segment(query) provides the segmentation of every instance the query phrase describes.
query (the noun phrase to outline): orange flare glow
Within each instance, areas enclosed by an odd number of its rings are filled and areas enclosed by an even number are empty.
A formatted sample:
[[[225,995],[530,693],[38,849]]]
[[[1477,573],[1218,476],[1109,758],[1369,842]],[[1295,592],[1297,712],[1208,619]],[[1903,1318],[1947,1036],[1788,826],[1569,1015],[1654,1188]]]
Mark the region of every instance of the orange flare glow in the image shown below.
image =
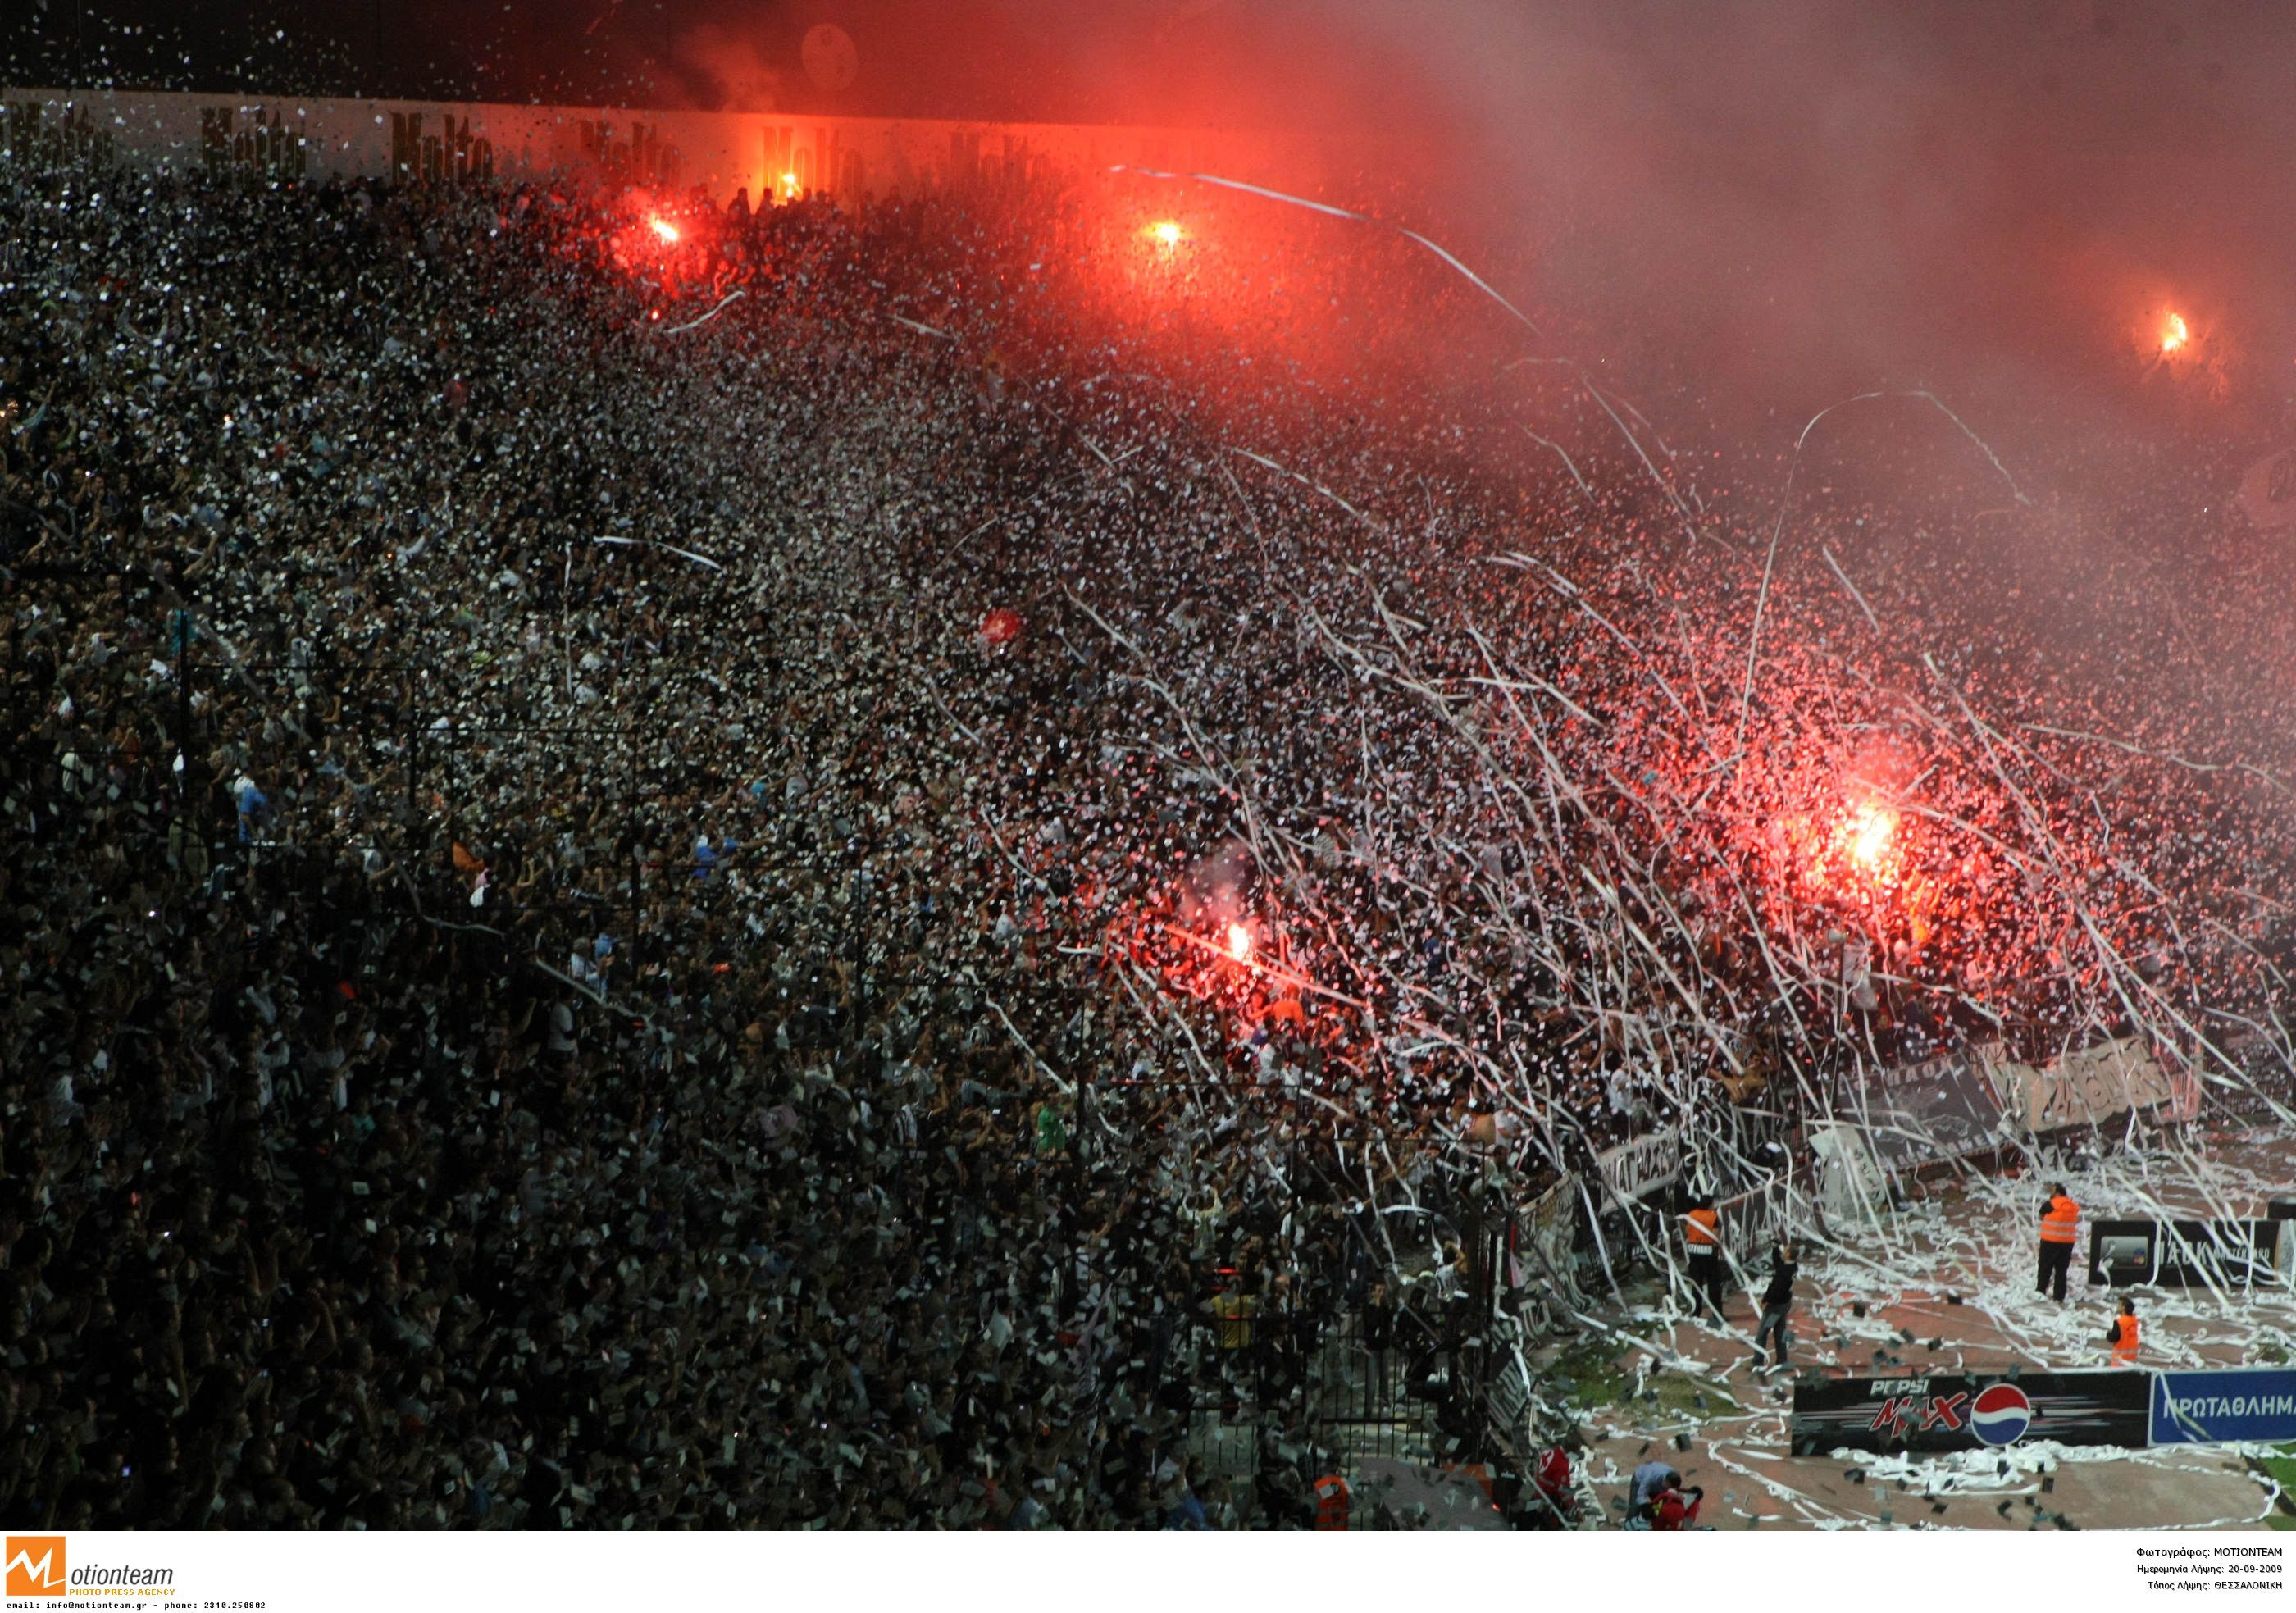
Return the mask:
[[[2161,340],[2161,350],[2164,355],[2174,354],[2187,345],[2190,339],[2187,323],[2180,315],[2171,312],[2166,315]]]
[[[1898,814],[1887,806],[1870,803],[1857,809],[1847,830],[1847,847],[1849,860],[1863,872],[1872,873],[1881,867],[1889,854],[1898,824]]]
[[[1239,962],[1249,962],[1252,954],[1253,939],[1250,929],[1241,922],[1231,922],[1227,927],[1227,944],[1231,956]]]
[[[657,237],[666,244],[676,244],[680,239],[680,232],[675,225],[657,214],[649,218],[650,226]]]
[[[1158,243],[1168,248],[1176,246],[1185,238],[1178,222],[1168,220],[1158,222],[1150,226],[1148,233]]]

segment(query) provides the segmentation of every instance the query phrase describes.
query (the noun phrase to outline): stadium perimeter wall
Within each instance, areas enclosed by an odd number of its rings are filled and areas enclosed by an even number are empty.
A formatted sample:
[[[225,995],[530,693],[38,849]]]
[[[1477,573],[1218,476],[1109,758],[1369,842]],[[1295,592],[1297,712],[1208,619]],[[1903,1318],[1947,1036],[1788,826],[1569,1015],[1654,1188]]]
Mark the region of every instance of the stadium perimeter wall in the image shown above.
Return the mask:
[[[745,186],[753,201],[822,192],[851,201],[987,183],[1037,180],[1123,166],[1236,176],[1259,183],[1300,184],[1313,180],[1298,143],[1259,132],[1148,127],[875,119],[450,102],[0,87],[0,155],[23,160],[114,160],[148,169],[193,168],[284,178],[383,178],[443,184],[586,176],[612,184],[701,190],[721,203]]]

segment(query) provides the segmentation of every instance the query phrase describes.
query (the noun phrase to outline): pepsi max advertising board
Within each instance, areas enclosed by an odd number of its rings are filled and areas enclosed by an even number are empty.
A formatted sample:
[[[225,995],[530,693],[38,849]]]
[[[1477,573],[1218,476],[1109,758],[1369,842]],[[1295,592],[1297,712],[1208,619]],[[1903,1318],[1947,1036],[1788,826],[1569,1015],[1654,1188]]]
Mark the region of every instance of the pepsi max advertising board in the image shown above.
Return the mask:
[[[2011,1446],[2022,1440],[2051,1440],[2062,1445],[2144,1447],[2150,1432],[2153,1375],[2135,1370],[2055,1372],[1896,1374],[1807,1380],[1795,1385],[1791,1430],[1792,1452],[1799,1455],[1845,1450],[1929,1453]]]

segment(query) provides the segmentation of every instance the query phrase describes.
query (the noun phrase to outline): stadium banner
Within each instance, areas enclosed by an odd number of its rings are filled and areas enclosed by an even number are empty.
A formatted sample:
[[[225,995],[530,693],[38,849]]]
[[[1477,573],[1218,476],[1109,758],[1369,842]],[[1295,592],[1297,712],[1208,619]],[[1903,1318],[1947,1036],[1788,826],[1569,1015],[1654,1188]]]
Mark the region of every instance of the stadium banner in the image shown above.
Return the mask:
[[[1559,1298],[1572,1303],[1578,1298],[1574,1273],[1579,1205],[1578,1179],[1567,1173],[1538,1196],[1518,1208],[1515,1217],[1514,1243],[1510,1273],[1514,1289],[1524,1290],[1544,1285],[1560,1289]]]
[[[2163,1372],[2155,1373],[2150,1420],[2151,1443],[2157,1445],[2257,1442],[2276,1443],[2296,1440],[2296,1368],[2263,1368]]]
[[[0,92],[0,154],[21,161],[118,162],[149,170],[191,168],[274,179],[385,178],[441,184],[585,176],[610,184],[701,190],[720,204],[745,187],[753,202],[823,192],[856,203],[872,196],[1062,176],[1121,165],[1244,174],[1259,181],[1300,182],[1300,157],[1292,143],[1262,133],[1149,127],[998,123],[224,94],[11,88]]]
[[[2177,1101],[2176,1085],[2141,1036],[2110,1040],[2065,1054],[2039,1069],[2008,1060],[1998,1044],[1989,1044],[1980,1050],[2002,1108],[2033,1134],[2098,1124],[2131,1112]]]
[[[2054,1372],[1899,1374],[1808,1379],[1795,1386],[1791,1422],[1792,1451],[1796,1455],[1824,1454],[1835,1450],[1930,1453],[2005,1447],[2029,1437],[2068,1445],[2144,1446],[2151,1437],[2152,1374],[2128,1369]]]
[[[1866,1130],[1870,1146],[1885,1168],[1897,1169],[1957,1159],[2002,1142],[2003,1104],[1986,1069],[2001,1057],[1997,1044],[1986,1044],[1952,1050],[1919,1062],[1845,1077],[1836,1112],[1841,1118],[1853,1118]]]
[[[1777,1172],[1759,1185],[1717,1202],[1722,1241],[1728,1257],[1743,1273],[1758,1277],[1768,1270],[1767,1258],[1774,1242],[1792,1236],[1798,1223],[1809,1219],[1806,1203],[1798,1208],[1796,1192],[1785,1175]]]
[[[1652,1134],[1604,1150],[1595,1159],[1598,1177],[1612,1199],[1638,1206],[1647,1196],[1675,1183],[1681,1174],[1683,1142],[1678,1131],[1670,1129]]]

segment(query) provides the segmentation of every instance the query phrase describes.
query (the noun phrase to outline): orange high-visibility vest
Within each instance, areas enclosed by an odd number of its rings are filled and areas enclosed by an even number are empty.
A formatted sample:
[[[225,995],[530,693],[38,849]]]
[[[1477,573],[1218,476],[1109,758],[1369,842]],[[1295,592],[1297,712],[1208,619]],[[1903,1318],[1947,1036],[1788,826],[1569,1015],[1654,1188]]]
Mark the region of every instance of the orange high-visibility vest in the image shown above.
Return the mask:
[[[2041,1223],[2039,1236],[2042,1241],[2069,1244],[2075,1242],[2079,1209],[2077,1204],[2067,1196],[2060,1194],[2053,1198]]]
[[[1334,1474],[1317,1479],[1313,1486],[1317,1499],[1316,1529],[1319,1531],[1344,1531],[1349,1527],[1350,1493],[1343,1477]]]
[[[2133,1314],[2119,1316],[2117,1332],[2113,1347],[2113,1354],[2117,1362],[2125,1365],[2134,1364],[2137,1355],[2140,1330],[2137,1318]]]
[[[1685,1241],[1692,1249],[1718,1247],[1718,1215],[1710,1208],[1700,1208],[1688,1212]]]

